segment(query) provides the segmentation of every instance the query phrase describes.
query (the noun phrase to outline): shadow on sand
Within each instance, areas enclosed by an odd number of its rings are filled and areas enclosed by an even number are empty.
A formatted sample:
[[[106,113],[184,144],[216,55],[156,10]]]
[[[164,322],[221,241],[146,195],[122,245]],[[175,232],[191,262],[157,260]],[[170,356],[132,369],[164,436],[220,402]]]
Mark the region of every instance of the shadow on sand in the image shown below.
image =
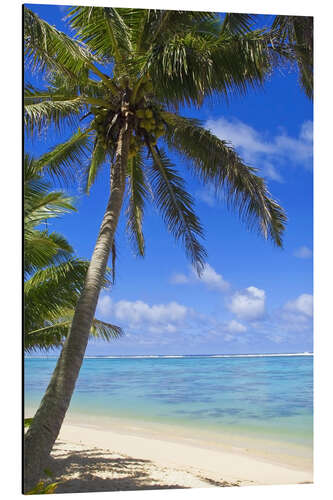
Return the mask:
[[[61,449],[56,445],[48,466],[53,475],[52,482],[56,481],[61,483],[54,493],[94,492],[162,489],[182,489],[191,487],[177,483],[173,477],[170,481],[170,469],[158,466],[149,460],[139,459],[118,455],[113,452],[91,448],[82,450],[68,451]],[[205,477],[193,474],[199,480],[203,482],[202,486],[236,486],[236,484],[214,481]],[[176,474],[182,472],[175,470]],[[59,441],[57,445],[63,445]]]

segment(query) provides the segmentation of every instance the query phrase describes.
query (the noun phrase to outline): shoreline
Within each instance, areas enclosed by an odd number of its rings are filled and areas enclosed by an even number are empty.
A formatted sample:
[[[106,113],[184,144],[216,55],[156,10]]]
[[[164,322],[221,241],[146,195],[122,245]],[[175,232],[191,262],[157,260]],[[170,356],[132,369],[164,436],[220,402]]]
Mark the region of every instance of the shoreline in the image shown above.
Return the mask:
[[[289,484],[304,483],[313,483],[312,468],[301,469],[291,464],[283,464],[269,459],[269,452],[265,459],[257,456],[250,450],[232,448],[218,449],[201,447],[198,443],[170,440],[171,436],[163,434],[159,439],[127,432],[120,428],[106,429],[79,425],[66,422],[62,428],[52,454],[50,469],[55,472],[55,479],[65,482],[59,489],[59,493],[74,491],[105,491],[114,491],[120,489],[187,488],[198,487]]]
[[[307,445],[264,436],[260,436],[243,431],[238,433],[226,429],[222,430],[204,429],[193,426],[186,426],[178,424],[161,422],[154,420],[150,421],[146,420],[115,416],[111,417],[73,412],[69,412],[66,417],[62,428],[69,427],[78,428],[85,431],[85,436],[94,431],[103,432],[107,438],[109,433],[115,432],[119,435],[138,437],[148,440],[152,439],[168,443],[180,443],[192,448],[239,455],[256,459],[261,461],[302,471],[312,472],[313,466],[313,447]],[[36,411],[29,407],[26,412],[26,417],[33,416]]]

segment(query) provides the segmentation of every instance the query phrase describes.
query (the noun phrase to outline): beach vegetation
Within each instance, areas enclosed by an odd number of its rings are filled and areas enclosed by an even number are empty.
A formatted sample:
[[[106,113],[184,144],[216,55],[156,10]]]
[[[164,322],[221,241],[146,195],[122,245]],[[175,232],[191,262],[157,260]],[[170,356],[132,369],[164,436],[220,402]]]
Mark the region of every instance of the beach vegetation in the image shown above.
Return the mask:
[[[25,418],[24,421],[24,428],[26,428],[30,426],[32,422],[33,418]]]
[[[61,483],[57,482],[51,483],[45,483],[47,482],[40,480],[34,488],[24,494],[30,495],[43,494],[53,494],[59,485]]]

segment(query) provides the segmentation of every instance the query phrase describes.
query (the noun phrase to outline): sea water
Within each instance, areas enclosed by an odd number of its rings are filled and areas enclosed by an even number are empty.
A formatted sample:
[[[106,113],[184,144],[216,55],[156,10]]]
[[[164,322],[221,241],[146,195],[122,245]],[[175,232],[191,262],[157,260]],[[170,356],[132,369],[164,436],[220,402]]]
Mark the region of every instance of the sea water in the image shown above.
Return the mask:
[[[137,423],[146,422],[174,425],[179,428],[210,431],[217,436],[232,434],[260,437],[286,443],[293,443],[311,448],[313,428],[313,355],[278,355],[216,356],[90,357],[84,359],[68,415],[73,416],[80,414],[94,419],[125,418]],[[36,409],[45,390],[56,363],[54,358],[32,358],[25,358],[25,405],[31,412]]]

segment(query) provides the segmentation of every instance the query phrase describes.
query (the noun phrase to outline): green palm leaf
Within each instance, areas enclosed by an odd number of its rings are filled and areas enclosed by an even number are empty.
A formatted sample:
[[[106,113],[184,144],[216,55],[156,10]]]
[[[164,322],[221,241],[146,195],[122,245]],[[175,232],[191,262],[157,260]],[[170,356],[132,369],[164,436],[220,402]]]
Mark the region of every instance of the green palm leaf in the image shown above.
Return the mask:
[[[61,73],[74,80],[87,78],[90,65],[94,58],[90,51],[76,40],[71,38],[47,23],[26,7],[24,7],[24,34],[25,58],[27,63],[32,69],[41,72],[53,70]]]
[[[144,171],[144,165],[141,153],[140,152],[128,160],[128,171],[127,175],[128,179],[128,183],[129,199],[127,211],[127,229],[130,240],[135,250],[137,255],[144,256],[145,250],[145,243],[142,228],[145,200],[148,195],[148,191]]]
[[[73,127],[78,125],[78,118],[86,108],[86,103],[82,101],[78,96],[69,100],[60,101],[44,100],[40,102],[25,105],[24,110],[24,119],[26,131],[32,135],[36,131],[40,132],[44,127],[45,129],[51,125],[55,126],[59,131],[65,125],[69,125]]]
[[[237,209],[241,218],[250,228],[256,225],[265,238],[270,237],[276,245],[282,246],[282,235],[286,221],[286,216],[282,208],[272,199],[263,179],[256,174],[257,170],[244,164],[240,158],[228,143],[219,139],[210,132],[201,126],[199,121],[182,117],[172,113],[164,112],[163,116],[167,125],[166,139],[168,146],[189,159],[198,177],[205,183],[213,183],[218,191],[224,190],[228,204]]]
[[[237,13],[226,13],[223,22],[221,29],[221,32],[228,32],[234,34],[245,34],[250,31],[255,21],[256,15]]]
[[[121,9],[117,9],[105,7],[76,7],[69,11],[68,18],[70,18],[70,24],[77,32],[82,40],[95,54],[103,59],[109,61],[113,58],[118,64],[124,62],[124,55],[129,52],[131,48],[128,28],[120,15]]]
[[[102,145],[101,141],[95,140],[95,143],[91,157],[90,162],[86,170],[86,177],[85,184],[84,188],[86,193],[89,194],[91,188],[96,179],[97,176],[102,166],[106,159],[106,151]]]
[[[65,183],[74,182],[76,178],[81,166],[88,161],[92,148],[91,138],[88,130],[82,131],[78,128],[77,132],[72,135],[69,140],[59,144],[52,150],[40,157],[35,163],[37,172],[43,171],[58,181],[64,181]]]
[[[300,83],[307,96],[313,100],[313,17],[299,16],[290,16],[276,15],[272,27],[272,31],[277,40],[276,45],[276,51],[281,45],[286,44],[290,47],[294,59],[297,63],[300,77]]]
[[[24,348],[27,353],[41,350],[46,351],[61,346],[68,334],[72,321],[74,310],[64,309],[62,318],[54,322],[50,322],[45,326],[26,333],[25,338]],[[94,318],[90,334],[91,338],[103,340],[108,342],[112,340],[120,337],[124,334],[121,328],[112,324],[95,319]]]
[[[24,239],[24,270],[25,276],[31,275],[34,272],[42,267],[54,265],[61,263],[67,260],[74,250],[72,248],[62,236],[54,232],[50,233],[46,231],[36,230],[31,230],[29,227],[25,226]]]
[[[149,179],[154,193],[154,200],[161,213],[169,231],[173,234],[175,238],[183,243],[186,253],[197,270],[199,274],[202,270],[206,253],[203,247],[199,242],[197,237],[203,237],[203,230],[198,218],[194,212],[193,207],[193,200],[189,193],[184,189],[184,181],[177,173],[164,151],[151,147],[150,149],[153,160],[150,167]]]

